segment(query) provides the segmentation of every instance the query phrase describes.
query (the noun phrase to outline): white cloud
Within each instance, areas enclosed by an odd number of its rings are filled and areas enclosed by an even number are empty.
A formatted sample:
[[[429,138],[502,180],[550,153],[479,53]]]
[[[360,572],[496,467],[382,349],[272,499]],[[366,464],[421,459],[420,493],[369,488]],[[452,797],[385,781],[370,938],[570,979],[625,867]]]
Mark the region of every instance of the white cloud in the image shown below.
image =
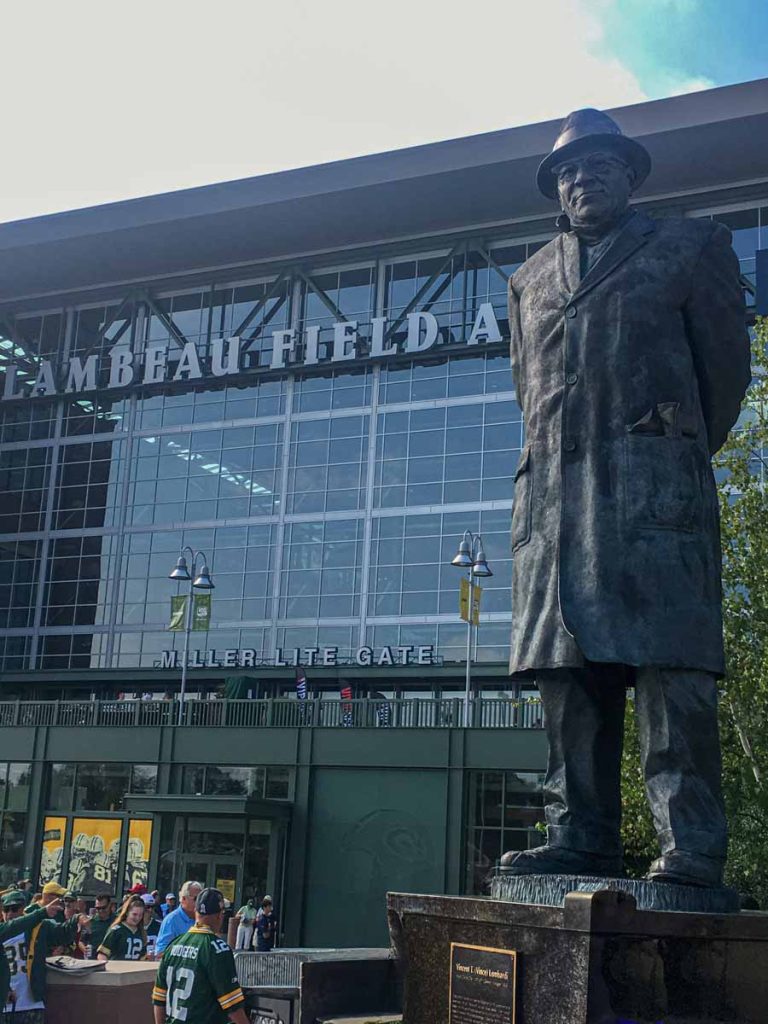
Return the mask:
[[[478,0],[472,7],[454,0],[394,0],[376,5],[360,0],[281,0],[281,4],[245,0],[134,0],[129,10],[93,0],[72,0],[66,5],[46,5],[43,32],[39,5],[8,4],[0,14],[0,31],[17,44],[4,50],[5,108],[3,112],[4,163],[0,199],[0,220],[196,185],[491,130],[565,115],[569,110],[586,105],[607,107],[641,101],[646,97],[633,74],[616,60],[593,56],[601,32],[599,18],[585,9],[586,0]]]
[[[662,75],[657,86],[658,95],[665,96],[681,95],[705,90],[713,88],[718,84],[714,81],[705,77],[680,77],[673,75]]]

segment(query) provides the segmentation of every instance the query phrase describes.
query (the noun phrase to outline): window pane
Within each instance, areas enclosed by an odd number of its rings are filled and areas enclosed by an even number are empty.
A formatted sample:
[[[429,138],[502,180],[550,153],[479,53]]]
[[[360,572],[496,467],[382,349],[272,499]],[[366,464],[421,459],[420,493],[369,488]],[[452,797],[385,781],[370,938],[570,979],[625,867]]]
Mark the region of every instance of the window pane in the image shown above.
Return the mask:
[[[185,766],[182,770],[182,774],[181,793],[187,795],[202,795],[204,783],[204,768],[201,766]]]
[[[69,811],[72,806],[72,796],[74,781],[75,765],[70,763],[54,763],[50,767],[48,794],[46,805],[51,810]]]
[[[131,793],[138,794],[155,794],[157,785],[157,774],[158,770],[156,765],[135,765],[132,770],[131,789]]]
[[[11,763],[9,769],[6,806],[9,810],[19,811],[27,809],[31,774],[31,765],[27,763]]]
[[[4,888],[17,879],[23,866],[24,838],[27,815],[23,813],[7,813],[2,816],[2,827],[0,831],[0,883]]]
[[[267,769],[266,788],[265,795],[267,799],[278,800],[285,800],[290,799],[291,769],[285,767],[271,767]]]
[[[124,794],[129,791],[131,766],[118,764],[80,764],[77,771],[76,810],[98,810],[117,811],[122,809]]]

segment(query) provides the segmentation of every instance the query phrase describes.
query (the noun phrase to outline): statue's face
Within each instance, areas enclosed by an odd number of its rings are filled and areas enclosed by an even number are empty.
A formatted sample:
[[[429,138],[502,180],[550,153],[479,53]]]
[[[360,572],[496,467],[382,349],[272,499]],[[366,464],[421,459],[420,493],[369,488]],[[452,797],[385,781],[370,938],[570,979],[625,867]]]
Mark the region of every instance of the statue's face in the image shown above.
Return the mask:
[[[608,151],[597,149],[582,154],[575,158],[555,166],[553,170],[557,180],[558,192],[562,207],[575,229],[582,227],[589,229],[610,228],[621,216],[628,206],[634,181],[634,171],[618,157]]]

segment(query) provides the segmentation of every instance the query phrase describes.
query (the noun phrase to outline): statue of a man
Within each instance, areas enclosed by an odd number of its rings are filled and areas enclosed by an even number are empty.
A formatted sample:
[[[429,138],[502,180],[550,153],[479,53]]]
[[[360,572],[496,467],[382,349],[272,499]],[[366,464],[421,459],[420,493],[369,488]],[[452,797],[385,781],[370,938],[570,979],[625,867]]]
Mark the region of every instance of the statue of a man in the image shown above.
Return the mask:
[[[706,219],[653,219],[629,206],[630,196],[651,171],[646,148],[623,135],[611,117],[595,110],[579,110],[567,117],[553,150],[538,169],[537,184],[544,194],[561,202],[560,236],[533,255],[511,278],[509,293],[512,368],[528,434],[517,468],[512,526],[513,580],[512,673],[534,675],[544,704],[549,753],[545,792],[547,845],[502,857],[502,866],[510,873],[622,873],[620,767],[626,687],[634,687],[643,769],[661,854],[649,871],[650,879],[709,886],[721,885],[728,838],[720,785],[717,681],[723,670],[718,506],[710,458],[724,444],[750,380],[750,353],[738,264],[726,227]]]

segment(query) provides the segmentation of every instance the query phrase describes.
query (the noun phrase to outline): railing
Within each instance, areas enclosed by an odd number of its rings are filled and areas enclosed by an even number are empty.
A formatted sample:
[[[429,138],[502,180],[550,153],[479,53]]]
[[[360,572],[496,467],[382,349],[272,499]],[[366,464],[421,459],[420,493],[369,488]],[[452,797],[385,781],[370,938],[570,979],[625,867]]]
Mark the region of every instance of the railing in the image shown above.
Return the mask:
[[[177,700],[31,701],[0,702],[0,727],[155,727],[176,725],[211,728],[462,728],[466,725],[464,699],[409,699],[299,700],[282,698],[250,700],[186,700],[180,724]],[[537,700],[488,699],[476,698],[471,701],[468,725],[475,728],[542,728],[542,706]]]

